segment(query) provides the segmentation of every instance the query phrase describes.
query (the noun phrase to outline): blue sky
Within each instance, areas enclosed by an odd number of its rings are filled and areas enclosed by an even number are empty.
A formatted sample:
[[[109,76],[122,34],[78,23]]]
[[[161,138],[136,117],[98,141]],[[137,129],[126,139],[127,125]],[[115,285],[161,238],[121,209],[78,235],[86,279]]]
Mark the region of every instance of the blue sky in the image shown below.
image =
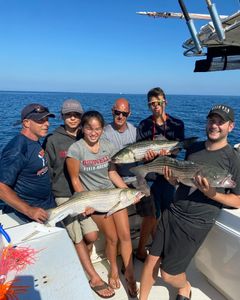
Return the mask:
[[[107,92],[112,93],[146,93],[151,87],[160,86],[169,94],[239,95],[239,71],[212,72],[206,73],[193,73],[195,59],[184,57],[182,43],[190,37],[184,20],[166,19],[157,19],[137,15],[136,11],[180,11],[178,1],[174,0],[163,1],[159,0],[138,1],[134,0],[123,0],[119,1],[109,0],[21,0],[0,0],[0,90],[37,91]],[[219,13],[228,15],[239,9],[239,0],[215,0]],[[205,0],[184,0],[189,12],[208,13]],[[198,29],[204,23],[200,21],[195,22]]]

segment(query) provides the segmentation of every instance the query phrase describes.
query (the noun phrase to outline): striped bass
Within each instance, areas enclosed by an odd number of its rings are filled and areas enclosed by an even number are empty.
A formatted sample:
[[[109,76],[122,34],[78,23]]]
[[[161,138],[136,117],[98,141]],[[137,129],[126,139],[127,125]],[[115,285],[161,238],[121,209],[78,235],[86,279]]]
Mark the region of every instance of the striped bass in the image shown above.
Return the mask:
[[[85,191],[76,193],[66,202],[62,204],[55,208],[47,210],[49,215],[47,225],[52,226],[59,222],[69,215],[74,216],[79,214],[84,213],[86,208],[89,207],[93,208],[95,211],[105,213],[109,216],[117,211],[136,203],[140,201],[141,198],[145,196],[141,191],[134,189],[127,188],[123,189],[119,188],[114,188],[112,189],[106,189],[91,191]]]
[[[157,153],[159,153],[161,149],[162,150],[166,150],[171,151],[177,149],[185,149],[187,148],[197,140],[196,136],[191,138],[189,138],[182,141],[158,140],[148,141],[142,141],[131,144],[122,149],[118,152],[111,158],[112,162],[118,164],[127,163],[131,163],[144,160],[144,155],[145,155],[148,150],[152,150]]]
[[[164,156],[160,156],[151,162],[143,165],[131,168],[130,171],[137,176],[138,182],[139,183],[138,188],[145,183],[142,180],[147,174],[152,172],[160,174],[163,174],[163,170],[164,166],[168,166],[171,170],[174,177],[180,182],[188,186],[195,187],[194,182],[194,178],[198,175],[206,178],[212,187],[235,188],[236,184],[232,179],[232,175],[228,171],[218,167],[210,165],[199,164],[191,161],[182,160],[178,160],[170,157]]]

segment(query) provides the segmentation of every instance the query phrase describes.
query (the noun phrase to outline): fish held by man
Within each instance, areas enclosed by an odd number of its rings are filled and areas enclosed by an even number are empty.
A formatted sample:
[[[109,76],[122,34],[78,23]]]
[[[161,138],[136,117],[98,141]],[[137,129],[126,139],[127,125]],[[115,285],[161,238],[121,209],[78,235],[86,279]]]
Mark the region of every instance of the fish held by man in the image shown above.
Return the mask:
[[[197,140],[197,137],[192,137],[190,138],[185,139],[182,141],[174,141],[163,139],[165,140],[157,140],[159,139],[148,141],[142,141],[134,143],[122,149],[118,152],[111,158],[112,162],[118,164],[133,163],[135,162],[144,160],[144,155],[145,155],[147,151],[151,150],[157,153],[158,153],[162,150],[166,150],[170,152],[176,149],[185,149],[187,148]]]
[[[235,188],[236,184],[232,179],[232,175],[226,170],[209,165],[199,164],[191,161],[179,160],[170,157],[164,156],[160,156],[151,162],[143,165],[134,167],[129,170],[136,175],[139,182],[139,186],[142,186],[144,183],[144,179],[147,174],[152,172],[160,174],[164,174],[164,166],[167,166],[171,169],[173,177],[174,177],[180,182],[188,186],[195,187],[194,180],[195,182],[195,177],[199,175],[206,178],[212,187]]]
[[[91,191],[85,191],[76,193],[66,202],[62,204],[55,208],[48,210],[49,217],[46,225],[50,226],[54,226],[58,222],[59,222],[69,215],[74,216],[85,212],[86,208],[89,207],[93,208],[95,211],[105,213],[109,216],[117,211],[127,207],[140,201],[140,199],[146,195],[139,190],[128,188],[115,188],[111,189],[106,189]]]

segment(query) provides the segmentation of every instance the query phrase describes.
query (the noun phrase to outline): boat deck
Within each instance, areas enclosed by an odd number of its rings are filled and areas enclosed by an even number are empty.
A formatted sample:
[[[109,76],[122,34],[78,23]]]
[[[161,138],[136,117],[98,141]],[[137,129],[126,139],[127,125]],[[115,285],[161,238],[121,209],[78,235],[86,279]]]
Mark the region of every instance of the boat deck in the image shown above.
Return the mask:
[[[189,267],[187,271],[188,277],[191,282],[192,286],[192,299],[199,300],[226,300],[226,298],[217,291],[214,287],[210,285],[205,276],[203,275],[196,269],[193,261]],[[149,300],[176,300],[176,290],[171,287],[162,281],[159,273],[159,276],[149,295]],[[112,299],[122,300],[131,299],[128,295],[126,291],[126,287],[124,277],[121,273],[120,278],[122,284],[120,289],[115,291],[115,295]],[[104,280],[107,281],[108,267],[109,267],[108,263],[105,258],[104,260],[94,263],[94,265],[97,271]],[[141,272],[144,264],[136,259],[134,261],[135,273],[136,279],[139,287]],[[94,296],[96,300],[102,299],[94,293]],[[121,260],[119,256],[119,264],[121,267]]]
[[[199,300],[225,300],[227,299],[210,284],[205,276],[195,267],[195,263],[193,259],[187,271],[187,274],[192,286],[192,299]],[[101,233],[99,240],[95,243],[95,247],[91,258],[94,264],[95,268],[102,278],[107,282],[108,280],[108,272],[109,266],[108,262],[103,253],[104,247],[104,238]],[[177,291],[169,285],[163,282],[159,273],[158,279],[154,285],[149,296],[149,300],[175,300]],[[135,208],[132,206],[128,208],[129,214],[129,218],[131,230],[131,235],[132,239],[133,249],[136,249],[138,244],[139,234],[141,219],[135,212]],[[110,299],[114,299],[121,300],[131,299],[127,293],[124,277],[120,272],[121,287],[119,290],[115,290],[115,296]],[[135,278],[137,279],[138,288],[140,284],[140,278],[143,266],[143,263],[135,258],[134,261]],[[118,258],[119,270],[121,269],[122,262],[119,254]],[[95,299],[97,300],[102,299],[93,292]]]
[[[63,228],[47,228],[40,224],[34,222],[18,226],[19,222],[6,215],[1,215],[0,220],[12,238],[13,243],[20,246],[29,246],[40,251],[37,256],[36,262],[20,274],[17,274],[17,278],[21,279],[21,283],[29,287],[27,294],[19,295],[18,300],[48,300],[77,299],[80,293],[82,299],[93,299],[97,300],[101,299],[89,287],[88,282],[71,241]],[[227,300],[224,296],[208,282],[207,278],[196,268],[193,260],[188,269],[187,274],[192,286],[192,299],[197,300]],[[91,257],[96,270],[105,281],[108,281],[108,275],[109,263],[103,254],[104,242],[102,235],[100,235]],[[175,300],[177,291],[162,281],[159,273],[157,280],[152,289],[148,299],[151,300]],[[138,243],[139,227],[139,220],[137,216],[130,213],[130,219],[133,247],[135,249]],[[119,300],[131,299],[126,292],[126,286],[124,276],[120,274],[121,285],[120,289],[116,290],[116,295],[110,299]],[[139,287],[143,263],[134,258],[134,267],[136,280]],[[232,212],[237,218],[240,213],[240,209]],[[122,264],[120,254],[118,257],[119,270]],[[238,297],[228,297],[228,299],[238,299]],[[238,260],[235,265],[238,266]]]

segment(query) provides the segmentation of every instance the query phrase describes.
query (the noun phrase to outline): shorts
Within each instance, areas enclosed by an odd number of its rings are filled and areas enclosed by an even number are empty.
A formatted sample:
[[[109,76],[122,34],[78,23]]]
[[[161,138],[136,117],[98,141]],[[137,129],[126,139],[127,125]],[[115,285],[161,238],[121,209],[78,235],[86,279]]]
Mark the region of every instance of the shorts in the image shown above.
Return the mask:
[[[196,225],[173,215],[170,210],[166,209],[163,213],[159,221],[157,228],[156,234],[150,250],[150,255],[157,256],[161,257],[161,269],[167,273],[173,275],[177,275],[181,273],[185,272],[191,260],[201,245],[212,226],[211,223],[207,228],[206,225],[203,228],[200,224]]]
[[[147,217],[152,216],[150,217],[155,217],[155,208],[154,201],[152,197],[153,196],[144,196],[139,202],[135,204],[136,212],[140,217]],[[130,184],[127,186],[130,188],[135,188],[134,185]],[[148,181],[149,188],[152,183],[153,182],[149,183]]]
[[[175,189],[175,187],[168,182],[162,175],[158,175],[155,180],[151,186],[151,193],[153,196],[155,206],[156,210],[156,218],[158,219],[163,211],[168,208],[170,207],[170,205],[173,201]]]
[[[79,215],[74,217],[70,216],[66,217],[63,221],[63,222],[70,237],[72,241],[76,244],[80,243],[83,239],[84,235],[88,234],[89,233],[98,231],[98,228],[96,224],[92,219],[91,217],[84,218],[82,215]],[[70,198],[56,198],[55,200],[58,206],[59,205],[65,203]]]
[[[147,197],[143,197],[139,202],[135,204],[136,209],[136,213],[142,217],[147,217],[152,216],[150,217],[155,217],[155,208],[154,201],[151,195]]]

